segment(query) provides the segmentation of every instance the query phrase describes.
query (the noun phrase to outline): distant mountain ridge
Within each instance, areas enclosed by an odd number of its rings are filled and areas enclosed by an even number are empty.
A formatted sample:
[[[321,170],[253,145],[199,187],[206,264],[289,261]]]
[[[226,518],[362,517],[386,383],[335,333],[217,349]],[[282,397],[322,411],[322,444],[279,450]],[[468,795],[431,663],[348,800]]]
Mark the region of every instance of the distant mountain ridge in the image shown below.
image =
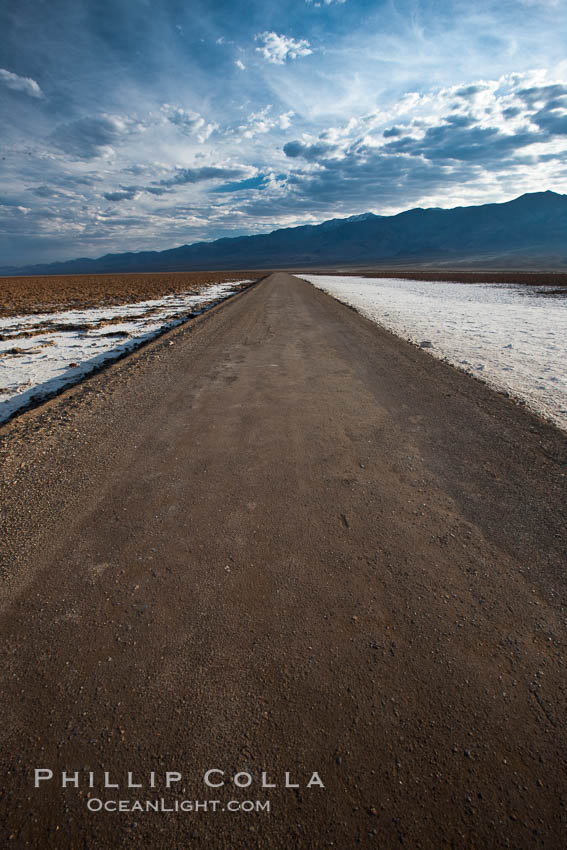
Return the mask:
[[[109,254],[96,259],[85,258],[42,265],[0,268],[1,275],[81,274],[291,267],[328,267],[339,264],[408,265],[484,268],[567,268],[567,196],[548,191],[523,195],[506,203],[447,209],[412,209],[393,216],[380,216],[370,213],[326,221],[318,225],[307,225],[276,230],[266,234],[219,239],[211,242],[201,242],[165,250]]]

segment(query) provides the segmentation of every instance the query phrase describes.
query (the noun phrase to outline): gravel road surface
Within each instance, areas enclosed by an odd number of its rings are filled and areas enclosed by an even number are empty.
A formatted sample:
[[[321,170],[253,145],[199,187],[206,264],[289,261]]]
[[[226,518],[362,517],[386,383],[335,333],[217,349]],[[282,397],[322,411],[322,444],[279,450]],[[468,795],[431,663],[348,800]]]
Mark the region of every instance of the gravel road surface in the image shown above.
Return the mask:
[[[173,850],[177,848],[432,848],[563,848],[567,840],[565,705],[565,597],[567,454],[565,435],[481,384],[381,329],[303,281],[283,273],[271,277],[0,430],[2,466],[1,721],[1,847]],[[134,802],[174,807],[188,800],[197,811],[138,811]],[[270,804],[268,811],[229,811],[231,801]],[[124,811],[95,811],[125,801]],[[38,788],[34,788],[34,769],[45,770]]]

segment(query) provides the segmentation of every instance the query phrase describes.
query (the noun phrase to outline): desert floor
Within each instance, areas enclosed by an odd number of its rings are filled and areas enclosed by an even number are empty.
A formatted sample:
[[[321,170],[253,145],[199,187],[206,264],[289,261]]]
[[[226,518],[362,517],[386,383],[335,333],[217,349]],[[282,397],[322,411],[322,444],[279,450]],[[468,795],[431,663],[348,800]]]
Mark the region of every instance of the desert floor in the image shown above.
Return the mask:
[[[61,310],[125,304],[177,294],[182,291],[197,292],[203,285],[243,279],[257,279],[268,274],[268,270],[249,270],[115,274],[42,276],[28,277],[0,277],[0,317],[40,312],[56,312]],[[349,273],[374,277],[405,278],[418,280],[516,283],[535,284],[567,291],[567,274],[563,272],[515,272],[424,269],[350,267],[343,270],[319,268],[310,268],[310,273]]]
[[[203,285],[219,283],[247,278],[256,279],[266,273],[257,270],[252,272],[231,271],[211,272],[180,272],[145,274],[71,275],[67,276],[7,277],[0,278],[0,317],[37,313],[55,312],[66,310],[134,303],[145,300],[186,292],[198,292]]]

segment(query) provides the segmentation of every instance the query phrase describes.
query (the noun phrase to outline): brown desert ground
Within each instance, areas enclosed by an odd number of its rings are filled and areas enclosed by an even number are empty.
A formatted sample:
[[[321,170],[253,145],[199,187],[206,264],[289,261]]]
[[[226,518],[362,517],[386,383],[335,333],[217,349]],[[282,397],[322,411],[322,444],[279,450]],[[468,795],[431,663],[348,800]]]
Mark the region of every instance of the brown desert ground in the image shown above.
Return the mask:
[[[1,725],[1,847],[21,848],[290,850],[294,848],[558,849],[564,847],[567,823],[565,639],[567,448],[565,435],[499,394],[387,332],[303,281],[284,273],[272,276],[0,430],[2,466]],[[161,800],[170,808],[175,801],[219,801],[219,808],[187,812],[89,811],[90,801]],[[230,800],[270,802],[271,812],[228,811]],[[61,788],[61,771],[79,772],[79,788]],[[55,778],[34,789],[34,768],[51,769]],[[203,786],[208,769],[223,771],[220,788]],[[251,777],[251,787],[236,788],[232,779],[239,772]],[[166,789],[164,771],[179,771],[183,779]],[[128,771],[143,789],[127,789]],[[325,787],[306,785],[316,771]],[[104,788],[104,770],[119,788]]]
[[[242,279],[256,280],[275,270],[256,269],[246,270],[191,272],[171,272],[143,274],[86,275],[19,277],[0,277],[0,317],[39,312],[54,312],[62,310],[123,304],[185,292],[196,292],[204,285]],[[463,282],[515,283],[567,288],[567,273],[555,272],[528,272],[423,270],[419,268],[407,270],[360,267],[342,268],[309,268],[309,274],[348,274],[371,277],[382,277]],[[301,274],[301,269],[296,269],[294,273]]]
[[[198,292],[201,286],[229,281],[246,279],[255,280],[266,272],[237,270],[225,272],[202,272],[143,274],[88,275],[17,277],[0,277],[0,317],[39,312],[53,312],[69,309],[80,309],[131,303],[148,299],[155,299],[184,292]]]

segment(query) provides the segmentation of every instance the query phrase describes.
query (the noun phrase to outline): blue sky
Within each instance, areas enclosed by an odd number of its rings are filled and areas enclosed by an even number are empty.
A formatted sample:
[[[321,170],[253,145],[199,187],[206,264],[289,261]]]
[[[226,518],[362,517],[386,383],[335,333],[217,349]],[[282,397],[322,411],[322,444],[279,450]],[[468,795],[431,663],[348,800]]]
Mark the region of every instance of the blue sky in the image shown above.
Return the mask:
[[[40,262],[129,250],[162,249],[180,244],[307,223],[369,211],[387,215],[415,206],[455,206],[507,200],[529,191],[567,191],[567,62],[565,48],[566,0],[507,0],[479,2],[334,0],[274,2],[209,0],[3,0],[0,12],[0,98],[2,146],[0,180],[0,265]]]

